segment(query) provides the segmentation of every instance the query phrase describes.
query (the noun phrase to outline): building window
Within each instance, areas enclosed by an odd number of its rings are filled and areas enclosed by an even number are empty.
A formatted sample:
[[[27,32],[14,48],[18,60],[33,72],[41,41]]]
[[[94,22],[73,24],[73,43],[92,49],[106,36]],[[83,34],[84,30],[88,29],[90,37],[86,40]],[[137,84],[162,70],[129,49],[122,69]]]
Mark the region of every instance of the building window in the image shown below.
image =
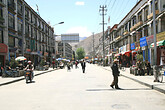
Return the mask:
[[[11,36],[9,36],[8,41],[9,47],[14,47],[15,45],[15,38]]]
[[[20,1],[18,1],[17,8],[18,14],[22,15],[22,5]]]
[[[27,8],[25,10],[25,17],[28,21],[29,17],[29,12]]]
[[[158,10],[158,5],[157,0],[155,0],[155,10]],[[152,4],[152,0],[151,2],[151,14],[153,11],[152,7],[153,8]]]
[[[147,21],[148,20],[147,15],[148,17],[148,7],[147,5],[144,9],[144,21]]]
[[[3,43],[3,32],[1,28],[0,31],[0,43]]]
[[[15,21],[14,14],[13,14],[9,12],[8,17],[8,24],[9,28],[15,29]]]
[[[0,9],[0,17],[3,18],[3,11],[1,6]]]
[[[136,23],[136,17],[135,15],[132,19],[132,25],[133,27]]]
[[[13,9],[14,11],[15,9],[15,5],[14,0],[8,0],[8,7]]]
[[[25,34],[28,35],[29,35],[29,25],[26,21],[25,26]]]
[[[165,16],[161,18],[161,30],[162,32],[165,31]]]
[[[142,21],[142,11],[138,13],[138,20],[139,22]]]
[[[22,20],[18,18],[18,33],[22,34]]]
[[[148,26],[145,26],[144,29],[144,36],[148,36]]]
[[[30,49],[30,40],[26,38],[26,49]]]

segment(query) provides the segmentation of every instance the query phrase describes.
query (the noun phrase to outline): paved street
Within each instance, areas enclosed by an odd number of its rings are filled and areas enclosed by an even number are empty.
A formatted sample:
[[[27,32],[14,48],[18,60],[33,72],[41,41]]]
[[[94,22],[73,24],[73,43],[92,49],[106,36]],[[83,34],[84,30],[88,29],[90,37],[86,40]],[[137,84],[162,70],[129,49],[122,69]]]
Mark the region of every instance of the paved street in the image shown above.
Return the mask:
[[[138,83],[121,76],[119,79],[119,86],[124,90],[116,90],[109,87],[112,80],[112,74],[108,71],[99,66],[87,64],[86,72],[87,73],[83,74],[79,64],[79,69],[73,69],[67,73],[67,69],[62,69],[51,72],[34,77],[34,83],[26,84],[24,80],[8,85],[2,86],[0,88],[0,104],[1,110],[121,110],[119,109],[128,110],[164,110],[165,106],[165,95]]]

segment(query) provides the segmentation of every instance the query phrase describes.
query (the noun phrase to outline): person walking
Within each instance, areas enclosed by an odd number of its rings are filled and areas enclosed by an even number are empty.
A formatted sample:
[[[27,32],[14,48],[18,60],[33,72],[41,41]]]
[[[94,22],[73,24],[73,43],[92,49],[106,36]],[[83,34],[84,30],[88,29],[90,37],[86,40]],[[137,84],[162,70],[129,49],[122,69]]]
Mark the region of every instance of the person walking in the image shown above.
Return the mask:
[[[149,61],[147,60],[146,59],[145,65],[147,69],[147,75],[149,75],[150,74],[151,66]]]
[[[120,89],[118,85],[118,77],[120,72],[118,68],[118,63],[117,65],[118,60],[116,59],[115,59],[112,66],[111,66],[113,78],[114,78],[112,84],[110,86],[111,88],[112,86],[113,90],[115,85],[115,89]]]
[[[85,69],[86,65],[85,61],[83,60],[81,64],[83,73],[85,73]]]
[[[53,58],[52,64],[54,70],[55,67],[55,60]]]

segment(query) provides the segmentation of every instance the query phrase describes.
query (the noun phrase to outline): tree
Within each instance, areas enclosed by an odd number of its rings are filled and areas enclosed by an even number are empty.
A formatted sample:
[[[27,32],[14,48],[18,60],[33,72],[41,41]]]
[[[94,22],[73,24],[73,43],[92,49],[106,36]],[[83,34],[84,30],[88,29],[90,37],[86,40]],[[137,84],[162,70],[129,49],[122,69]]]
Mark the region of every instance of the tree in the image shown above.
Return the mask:
[[[81,47],[76,50],[77,57],[79,60],[84,58],[85,56],[85,52],[83,48]]]

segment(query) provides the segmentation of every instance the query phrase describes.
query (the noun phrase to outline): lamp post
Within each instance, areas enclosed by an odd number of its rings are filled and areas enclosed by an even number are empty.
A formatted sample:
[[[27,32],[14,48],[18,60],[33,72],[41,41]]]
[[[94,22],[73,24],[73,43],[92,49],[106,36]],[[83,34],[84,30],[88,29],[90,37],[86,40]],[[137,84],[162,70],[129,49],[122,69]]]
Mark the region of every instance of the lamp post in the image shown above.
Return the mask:
[[[157,82],[158,80],[157,76],[158,78],[157,74],[158,76],[157,71],[157,51],[156,38],[156,31],[155,18],[155,0],[152,0],[152,4],[150,5],[152,5],[153,19],[153,25],[154,39],[154,58],[155,58],[153,63],[154,65],[153,71],[154,73],[155,80],[153,80]]]
[[[55,39],[55,60],[56,58],[56,37],[61,35],[54,35]],[[64,24],[64,22],[59,22],[59,23],[52,25],[55,26],[60,24]]]

